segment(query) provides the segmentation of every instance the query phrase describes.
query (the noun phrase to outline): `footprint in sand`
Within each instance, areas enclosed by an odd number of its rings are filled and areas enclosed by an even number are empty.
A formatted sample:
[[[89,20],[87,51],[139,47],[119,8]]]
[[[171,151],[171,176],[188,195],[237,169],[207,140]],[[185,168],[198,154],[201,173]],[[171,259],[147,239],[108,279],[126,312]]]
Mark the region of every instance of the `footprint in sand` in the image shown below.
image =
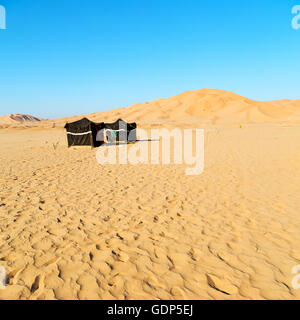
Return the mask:
[[[44,282],[45,274],[41,275],[36,276],[36,277],[31,287],[30,291],[32,294],[31,298],[34,299],[41,293],[44,288]]]

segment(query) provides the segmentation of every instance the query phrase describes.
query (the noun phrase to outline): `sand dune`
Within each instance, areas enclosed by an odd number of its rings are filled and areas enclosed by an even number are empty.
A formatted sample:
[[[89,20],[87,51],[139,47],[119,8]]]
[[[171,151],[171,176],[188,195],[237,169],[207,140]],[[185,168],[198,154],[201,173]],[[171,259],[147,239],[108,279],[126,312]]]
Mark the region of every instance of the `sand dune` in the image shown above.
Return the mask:
[[[27,124],[34,122],[39,122],[43,119],[40,119],[30,115],[20,114],[9,114],[0,117],[0,125],[12,125],[28,123]]]
[[[214,122],[225,122],[236,123],[234,122],[251,123],[278,122],[278,120],[300,120],[300,101],[260,102],[248,99],[233,93],[225,91],[212,89],[203,89],[183,93],[168,99],[161,99],[148,103],[144,103],[133,105],[124,111],[124,115],[133,120],[155,120],[159,119],[165,121],[169,120],[178,122],[182,121],[195,122],[208,119]]]
[[[283,123],[300,122],[300,100],[284,100],[264,102],[256,101],[249,99],[228,91],[213,89],[204,89],[185,92],[167,99],[158,99],[151,102],[139,103],[133,105],[127,108],[120,108],[104,112],[84,114],[76,116],[49,120],[40,121],[34,117],[39,122],[23,121],[24,116],[19,119],[18,117],[5,116],[0,118],[0,125],[19,125],[52,127],[57,126],[62,127],[68,121],[70,122],[78,120],[84,116],[94,121],[114,121],[119,118],[129,121],[134,121],[140,124],[185,124],[183,123],[194,124],[204,123],[213,124],[260,123]]]

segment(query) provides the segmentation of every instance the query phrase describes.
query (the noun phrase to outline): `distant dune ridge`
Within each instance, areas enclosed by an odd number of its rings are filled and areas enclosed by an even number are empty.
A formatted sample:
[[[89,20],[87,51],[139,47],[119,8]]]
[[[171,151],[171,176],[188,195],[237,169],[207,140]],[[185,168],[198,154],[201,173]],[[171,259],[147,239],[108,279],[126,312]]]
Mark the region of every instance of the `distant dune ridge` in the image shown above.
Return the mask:
[[[0,124],[17,124],[35,122],[39,122],[43,119],[40,119],[30,115],[18,114],[9,114],[0,117]]]
[[[202,89],[200,90],[188,91],[172,97],[164,99],[159,99],[149,102],[135,104],[127,108],[119,108],[105,112],[85,114],[79,116],[69,117],[52,120],[44,120],[37,124],[32,122],[41,120],[30,116],[18,115],[11,115],[0,118],[0,124],[30,123],[34,125],[46,125],[50,123],[61,126],[67,121],[71,122],[85,116],[94,121],[111,121],[117,118],[123,118],[128,121],[135,121],[139,123],[197,123],[201,122],[208,123],[252,123],[287,122],[296,122],[300,121],[300,100],[283,100],[263,102],[252,100],[231,92],[217,89]]]

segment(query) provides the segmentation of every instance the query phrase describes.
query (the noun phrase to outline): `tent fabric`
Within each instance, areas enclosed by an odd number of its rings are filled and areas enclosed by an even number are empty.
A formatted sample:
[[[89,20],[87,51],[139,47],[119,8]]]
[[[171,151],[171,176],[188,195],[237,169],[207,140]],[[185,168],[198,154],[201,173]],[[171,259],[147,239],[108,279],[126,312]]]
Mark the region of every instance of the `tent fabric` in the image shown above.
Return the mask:
[[[132,130],[136,129],[136,123],[128,123],[121,119],[118,119],[118,120],[112,123],[105,123],[105,127],[106,129],[119,130],[123,129],[128,130]]]
[[[118,120],[112,123],[106,123],[104,124],[105,132],[106,137],[109,142],[122,141],[136,141],[136,130],[137,126],[136,123],[128,123],[121,119],[118,119]]]
[[[66,123],[65,127],[67,134],[68,146],[74,146],[85,145],[95,147],[101,146],[106,141],[110,142],[123,141],[136,141],[136,123],[128,123],[121,119],[119,119],[115,122],[111,123],[96,123],[86,118],[83,118],[79,120],[71,123]]]
[[[84,118],[77,121],[71,123],[67,123],[65,126],[67,133],[68,146],[75,146],[84,145],[89,146],[89,145],[93,147],[101,145],[101,143],[97,141],[96,142],[96,137],[97,131],[102,130],[100,129],[104,127],[104,123],[97,123],[93,122],[86,118]]]

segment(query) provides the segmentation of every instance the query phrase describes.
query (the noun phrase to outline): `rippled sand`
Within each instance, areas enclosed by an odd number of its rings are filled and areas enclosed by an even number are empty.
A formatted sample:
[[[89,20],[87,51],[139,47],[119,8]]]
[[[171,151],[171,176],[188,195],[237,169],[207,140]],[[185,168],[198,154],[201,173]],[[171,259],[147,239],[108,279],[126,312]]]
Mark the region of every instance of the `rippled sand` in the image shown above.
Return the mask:
[[[205,128],[205,170],[200,176],[185,176],[186,165],[99,165],[96,160],[96,150],[85,147],[67,148],[65,133],[63,129],[0,129],[0,266],[5,267],[8,276],[6,289],[0,291],[0,299],[299,299],[300,291],[292,288],[292,267],[300,263],[300,126],[252,125],[247,127],[231,126],[210,126]]]

